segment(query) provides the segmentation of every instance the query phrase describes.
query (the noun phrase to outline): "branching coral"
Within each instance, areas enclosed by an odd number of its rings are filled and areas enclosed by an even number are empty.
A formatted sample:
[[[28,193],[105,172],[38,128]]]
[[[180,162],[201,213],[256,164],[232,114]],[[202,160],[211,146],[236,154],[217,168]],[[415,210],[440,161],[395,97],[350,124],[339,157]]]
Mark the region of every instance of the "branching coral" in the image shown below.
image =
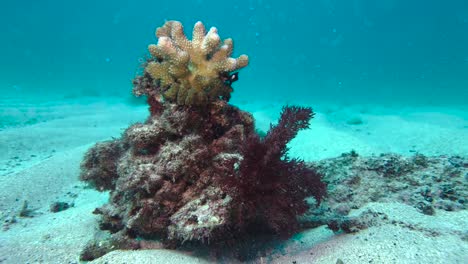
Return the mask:
[[[220,98],[229,100],[232,90],[229,78],[232,72],[247,66],[248,58],[245,54],[235,59],[230,57],[233,50],[233,40],[228,38],[222,44],[216,28],[212,27],[207,34],[205,27],[200,21],[194,25],[192,40],[188,40],[184,33],[182,25],[179,21],[168,21],[161,27],[157,29],[156,34],[158,41],[157,45],[151,44],[148,49],[155,60],[148,63],[145,70],[153,79],[157,80],[163,96],[166,100],[182,105],[202,105]]]

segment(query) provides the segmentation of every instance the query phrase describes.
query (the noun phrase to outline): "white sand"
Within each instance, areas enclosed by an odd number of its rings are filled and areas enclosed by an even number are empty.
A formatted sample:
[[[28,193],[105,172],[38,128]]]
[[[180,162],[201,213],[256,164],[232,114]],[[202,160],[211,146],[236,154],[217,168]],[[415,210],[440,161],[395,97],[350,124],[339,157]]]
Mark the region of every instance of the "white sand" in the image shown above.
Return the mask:
[[[0,231],[0,263],[77,263],[80,250],[92,236],[97,227],[93,209],[107,201],[107,194],[84,188],[83,184],[78,181],[79,164],[85,151],[95,142],[116,137],[132,122],[144,121],[146,114],[146,106],[132,106],[113,100],[105,102],[89,100],[84,103],[79,101],[18,104],[19,100],[11,100],[0,103],[0,117],[15,125],[7,127],[3,123],[0,132],[0,220],[5,221],[17,214],[26,200],[35,217],[29,218],[20,218],[5,231]],[[303,131],[290,144],[290,156],[313,160],[336,156],[353,149],[363,155],[393,152],[408,155],[418,152],[429,155],[448,154],[468,155],[468,110],[460,108],[417,108],[322,105],[315,109],[318,113],[309,130]],[[285,243],[287,256],[275,256],[275,263],[290,263],[295,260],[299,263],[336,263],[338,257],[346,263],[406,263],[468,263],[468,242],[460,240],[460,233],[467,232],[468,220],[467,212],[437,212],[436,216],[425,216],[402,204],[369,204],[370,209],[384,213],[403,224],[373,227],[355,234],[334,235],[324,227],[306,231]],[[114,251],[94,263],[174,263],[204,263],[209,262],[180,252],[165,250],[136,251]],[[253,112],[260,129],[267,130],[270,122],[275,121],[279,115],[280,105],[264,105],[246,104],[239,107]],[[74,207],[58,213],[49,212],[49,204],[56,201],[74,203]],[[347,124],[361,119],[362,124]],[[258,259],[258,263],[265,263],[266,259]],[[439,236],[428,235],[436,231]],[[413,230],[406,226],[419,227]]]
[[[317,112],[311,123],[310,129],[300,132],[296,138],[288,145],[291,147],[290,156],[299,157],[307,161],[318,160],[337,156],[344,152],[354,150],[363,155],[379,154],[385,152],[392,152],[410,156],[416,152],[428,155],[466,155],[468,151],[468,107],[459,107],[455,108],[445,107],[416,107],[412,108],[397,106],[389,107],[366,105],[339,106],[335,105],[321,105],[313,109]],[[278,121],[281,105],[264,104],[266,105],[245,105],[240,107],[250,111],[255,115],[257,127],[265,131],[269,129],[269,123]],[[356,119],[361,120],[362,124],[348,124],[348,122]]]
[[[438,211],[434,217],[421,214],[413,207],[398,203],[371,203],[358,210],[352,211],[350,215],[358,215],[367,210],[387,215],[389,222],[394,221],[399,223],[372,227],[355,234],[346,234],[336,235],[324,228],[319,228],[313,231],[309,231],[296,235],[296,239],[287,244],[286,249],[288,255],[275,257],[274,263],[291,263],[295,260],[299,263],[318,263],[335,264],[339,258],[345,263],[451,263],[468,263],[468,243],[460,238],[467,227],[468,211],[452,212]],[[328,233],[328,238],[319,240],[317,234],[320,230],[322,236]]]

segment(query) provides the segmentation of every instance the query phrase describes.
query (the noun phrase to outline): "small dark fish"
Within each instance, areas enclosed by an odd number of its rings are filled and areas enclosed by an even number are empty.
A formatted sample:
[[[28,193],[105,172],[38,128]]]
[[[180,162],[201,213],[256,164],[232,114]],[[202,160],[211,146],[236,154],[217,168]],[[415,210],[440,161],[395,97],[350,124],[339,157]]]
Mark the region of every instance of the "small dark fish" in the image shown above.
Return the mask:
[[[229,80],[230,78],[230,82],[231,84],[239,79],[238,72],[234,72],[236,73],[231,74]]]
[[[226,76],[224,76],[224,83],[227,85],[231,85],[231,84],[239,79],[238,74],[238,72],[237,72],[230,74],[226,74]]]

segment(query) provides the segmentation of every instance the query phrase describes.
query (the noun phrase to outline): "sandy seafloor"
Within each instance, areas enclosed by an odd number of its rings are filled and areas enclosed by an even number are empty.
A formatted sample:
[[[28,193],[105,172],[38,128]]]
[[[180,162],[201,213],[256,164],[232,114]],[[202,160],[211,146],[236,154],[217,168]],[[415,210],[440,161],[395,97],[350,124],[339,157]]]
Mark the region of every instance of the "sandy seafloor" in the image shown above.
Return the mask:
[[[96,142],[119,136],[130,123],[144,120],[147,114],[147,107],[119,98],[94,98],[42,99],[28,100],[24,98],[4,97],[0,102],[0,215],[4,229],[0,231],[0,263],[78,263],[80,250],[92,236],[97,227],[97,218],[91,211],[107,201],[108,195],[85,187],[78,179],[80,162],[85,151]],[[468,155],[468,106],[443,107],[388,105],[351,105],[322,103],[313,105],[317,113],[309,130],[303,131],[290,144],[290,155],[310,161],[337,156],[353,149],[363,156],[390,152],[408,155],[419,153],[426,155]],[[325,226],[305,231],[285,242],[280,253],[276,252],[273,263],[337,263],[341,259],[345,264],[354,263],[468,263],[468,243],[452,233],[457,232],[468,233],[468,211],[450,212],[440,211],[434,216],[423,215],[410,206],[397,203],[373,203],[366,206],[385,213],[401,223],[411,222],[425,230],[436,230],[442,234],[435,237],[416,230],[409,230],[397,225],[384,225],[367,229],[354,234],[334,234]],[[114,251],[92,263],[216,263],[215,259],[194,257],[191,253],[169,250]],[[266,130],[279,115],[282,102],[240,102],[238,106],[253,113],[259,129]],[[50,204],[58,201],[74,203],[70,209],[56,213],[49,212]],[[21,210],[25,200],[34,217],[15,217],[17,222],[12,224],[5,224]],[[267,263],[267,259],[259,258],[255,263]]]

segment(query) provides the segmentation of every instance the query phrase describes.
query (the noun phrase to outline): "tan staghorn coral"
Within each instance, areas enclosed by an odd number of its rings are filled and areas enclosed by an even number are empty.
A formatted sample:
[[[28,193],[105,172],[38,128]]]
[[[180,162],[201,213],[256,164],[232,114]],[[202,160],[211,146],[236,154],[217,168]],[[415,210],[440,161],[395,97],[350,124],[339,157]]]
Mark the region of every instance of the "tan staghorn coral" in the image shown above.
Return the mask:
[[[211,28],[207,33],[205,27],[200,21],[194,25],[192,40],[188,40],[184,33],[182,24],[177,21],[168,21],[161,27],[157,29],[156,34],[158,41],[157,45],[149,45],[149,51],[155,60],[148,62],[145,70],[152,78],[159,82],[160,89],[164,99],[182,105],[202,105],[220,98],[228,100],[232,91],[230,73],[248,65],[248,57],[244,54],[236,59],[230,57],[233,50],[233,41],[229,38],[222,43],[215,27]]]

